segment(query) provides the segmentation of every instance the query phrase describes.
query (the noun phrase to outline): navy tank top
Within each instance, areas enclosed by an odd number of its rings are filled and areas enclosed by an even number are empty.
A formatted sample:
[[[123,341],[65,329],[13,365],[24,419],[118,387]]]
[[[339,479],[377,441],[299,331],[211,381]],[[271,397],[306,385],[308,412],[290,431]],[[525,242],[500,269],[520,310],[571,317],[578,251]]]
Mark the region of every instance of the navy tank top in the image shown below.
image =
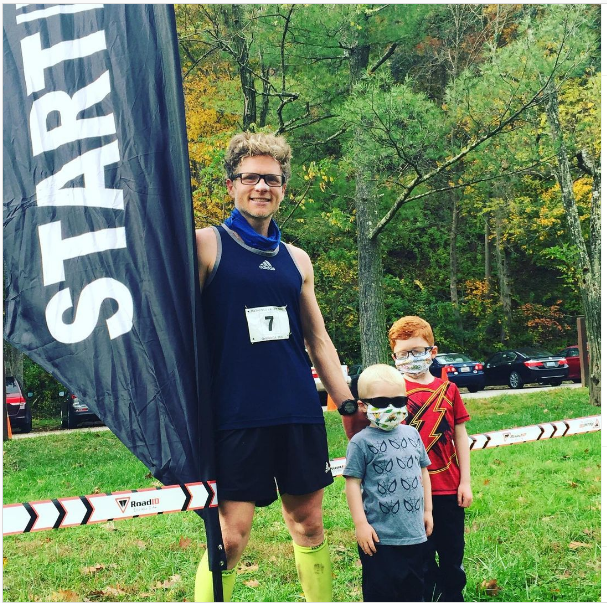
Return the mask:
[[[217,240],[217,259],[202,291],[202,298],[211,364],[211,392],[219,429],[226,430],[296,423],[323,424],[324,420],[305,347],[300,318],[300,300],[303,278],[288,249],[282,242],[275,251],[265,252],[248,246],[227,226],[214,227]]]

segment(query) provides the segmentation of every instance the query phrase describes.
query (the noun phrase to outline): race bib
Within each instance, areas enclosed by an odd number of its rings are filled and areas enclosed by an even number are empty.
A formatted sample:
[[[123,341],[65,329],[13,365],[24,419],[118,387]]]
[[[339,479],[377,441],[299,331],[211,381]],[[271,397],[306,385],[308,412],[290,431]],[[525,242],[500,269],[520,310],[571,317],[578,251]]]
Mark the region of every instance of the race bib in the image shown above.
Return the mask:
[[[266,306],[267,307],[249,308],[245,309],[251,343],[255,343],[265,341],[288,339],[290,335],[290,328],[289,319],[286,307]]]

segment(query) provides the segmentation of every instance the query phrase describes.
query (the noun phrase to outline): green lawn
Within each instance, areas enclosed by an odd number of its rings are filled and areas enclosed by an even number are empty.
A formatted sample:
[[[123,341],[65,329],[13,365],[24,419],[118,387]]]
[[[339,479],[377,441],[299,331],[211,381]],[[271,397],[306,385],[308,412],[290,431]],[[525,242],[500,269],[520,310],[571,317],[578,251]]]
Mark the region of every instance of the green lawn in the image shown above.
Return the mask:
[[[472,452],[473,491],[475,498],[467,516],[465,565],[468,576],[467,601],[600,601],[600,432],[563,438]],[[194,575],[205,544],[203,523],[194,513],[178,513],[4,538],[3,600],[11,601],[192,601]],[[4,444],[4,504],[158,485],[141,465],[110,432],[72,433],[9,441]],[[256,513],[251,540],[241,562],[234,601],[303,601],[292,557],[291,541],[282,521],[278,502]],[[470,434],[600,413],[588,403],[587,389],[550,388],[531,394],[502,396],[468,401]],[[335,601],[361,601],[360,570],[342,479],[338,478],[325,494],[325,520],[333,562]],[[344,456],[346,445],[339,414],[326,414],[331,457]]]

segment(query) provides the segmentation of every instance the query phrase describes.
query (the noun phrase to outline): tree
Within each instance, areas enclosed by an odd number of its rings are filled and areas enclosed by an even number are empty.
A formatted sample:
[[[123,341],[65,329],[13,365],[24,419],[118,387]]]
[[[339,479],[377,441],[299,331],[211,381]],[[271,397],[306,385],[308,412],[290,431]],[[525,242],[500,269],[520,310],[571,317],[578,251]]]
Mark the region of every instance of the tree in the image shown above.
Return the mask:
[[[555,168],[555,175],[561,190],[563,205],[565,209],[568,227],[572,244],[575,250],[587,327],[590,350],[590,377],[589,386],[591,403],[597,406],[601,405],[600,391],[601,387],[600,373],[601,367],[601,301],[600,278],[601,228],[600,219],[601,169],[595,162],[586,149],[580,149],[576,156],[579,168],[592,177],[592,202],[590,238],[587,246],[582,233],[569,164],[569,158],[559,115],[558,91],[552,83],[546,101],[546,114],[551,130],[557,157]]]

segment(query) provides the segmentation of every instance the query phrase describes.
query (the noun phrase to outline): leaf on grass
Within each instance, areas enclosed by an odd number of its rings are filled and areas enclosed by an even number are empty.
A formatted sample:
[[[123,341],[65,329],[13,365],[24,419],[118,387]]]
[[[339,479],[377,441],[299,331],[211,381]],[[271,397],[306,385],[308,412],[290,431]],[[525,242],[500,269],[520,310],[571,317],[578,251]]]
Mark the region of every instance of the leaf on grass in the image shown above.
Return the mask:
[[[102,492],[101,491],[99,487],[95,487],[95,488],[92,493],[94,494],[98,494]]]
[[[181,575],[174,575],[162,582],[158,581],[155,586],[156,589],[161,589],[171,588],[181,581]]]
[[[568,544],[569,549],[573,550],[577,550],[579,548],[590,548],[591,546],[590,544],[576,541],[573,541]]]
[[[188,538],[180,537],[179,542],[179,547],[183,549],[187,548],[191,545],[192,541],[190,538]]]
[[[107,523],[103,524],[102,525],[103,528],[109,531],[116,531],[117,529],[115,526],[113,521],[108,521]]]
[[[146,547],[147,546],[145,542],[141,540],[137,540],[133,543],[141,550],[144,550]]]
[[[119,566],[116,564],[96,564],[93,566],[85,567],[80,569],[81,573],[85,575],[90,574],[94,574],[101,570],[106,569],[115,569]]]
[[[5,567],[6,566],[8,562],[8,558],[7,557],[3,557],[3,567]]]
[[[571,577],[571,574],[567,569],[563,574],[556,576],[560,579],[567,579]]]
[[[153,476],[151,472],[150,472],[146,474],[144,478],[147,479],[153,479]]]
[[[236,570],[237,574],[251,573],[256,572],[259,568],[258,564],[255,564],[251,562],[247,561],[238,565]]]
[[[485,479],[483,483],[484,487],[485,486],[489,485],[490,481],[490,479]]]
[[[569,483],[569,486],[572,488],[577,488],[579,484],[575,482],[574,483],[573,481]]]
[[[243,583],[245,584],[245,585],[252,588],[256,588],[260,586],[260,585],[259,581],[255,580],[250,580]]]
[[[496,596],[502,588],[498,586],[496,579],[492,579],[487,581],[483,580],[481,583],[480,588],[483,592],[490,596]]]
[[[80,572],[85,575],[92,574],[94,574],[106,567],[102,564],[95,564],[97,565],[81,568],[80,567]]]
[[[75,592],[71,590],[66,590],[60,589],[60,590],[51,594],[50,601],[57,602],[77,602],[81,601],[81,597]]]
[[[586,535],[591,536],[593,535],[593,530],[589,529],[590,528],[585,528],[583,531]]]
[[[116,587],[108,586],[103,589],[102,588],[102,593],[106,596],[120,596],[128,593],[124,590],[117,583]]]

